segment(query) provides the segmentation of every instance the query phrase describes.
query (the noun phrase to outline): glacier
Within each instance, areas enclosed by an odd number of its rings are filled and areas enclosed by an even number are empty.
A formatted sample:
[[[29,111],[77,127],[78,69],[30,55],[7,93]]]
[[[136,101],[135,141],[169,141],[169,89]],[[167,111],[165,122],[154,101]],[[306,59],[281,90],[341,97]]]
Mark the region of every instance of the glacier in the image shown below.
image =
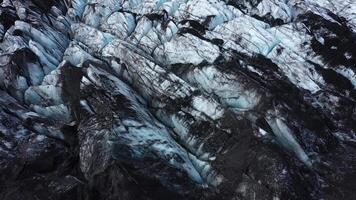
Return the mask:
[[[171,199],[229,199],[233,200],[272,199],[353,199],[356,179],[356,49],[356,1],[349,0],[138,0],[0,0],[0,199],[55,200]]]

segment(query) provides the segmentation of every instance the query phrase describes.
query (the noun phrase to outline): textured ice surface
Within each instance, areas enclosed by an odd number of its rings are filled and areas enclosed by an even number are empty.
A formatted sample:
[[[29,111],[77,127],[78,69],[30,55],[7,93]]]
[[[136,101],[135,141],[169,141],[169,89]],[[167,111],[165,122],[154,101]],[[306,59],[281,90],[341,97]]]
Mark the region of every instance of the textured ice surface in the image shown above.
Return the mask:
[[[355,142],[355,72],[356,54],[355,50],[356,6],[355,1],[267,0],[92,0],[38,1],[2,0],[0,4],[0,172],[0,186],[5,192],[0,191],[0,199],[28,199],[36,193],[36,199],[67,199],[74,194],[82,194],[82,199],[168,199],[313,199],[332,199],[353,197],[352,179],[355,175],[355,152],[351,147]],[[28,183],[17,185],[25,177]]]

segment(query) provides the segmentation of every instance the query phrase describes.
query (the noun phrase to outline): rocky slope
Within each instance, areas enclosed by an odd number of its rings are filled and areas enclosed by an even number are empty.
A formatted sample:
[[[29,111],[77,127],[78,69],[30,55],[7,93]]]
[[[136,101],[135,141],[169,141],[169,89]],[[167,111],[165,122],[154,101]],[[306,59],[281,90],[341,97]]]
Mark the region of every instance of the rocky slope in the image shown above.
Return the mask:
[[[11,200],[80,199],[84,200],[169,199],[232,199],[236,200],[259,199],[353,199],[356,183],[356,1],[350,0],[210,0],[0,0],[0,199]]]

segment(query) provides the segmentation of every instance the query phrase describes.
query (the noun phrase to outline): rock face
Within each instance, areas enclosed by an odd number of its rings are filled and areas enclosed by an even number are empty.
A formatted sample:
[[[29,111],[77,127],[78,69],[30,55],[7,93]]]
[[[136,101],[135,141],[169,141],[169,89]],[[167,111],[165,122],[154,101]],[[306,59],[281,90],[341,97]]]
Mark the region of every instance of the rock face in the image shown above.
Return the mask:
[[[352,0],[315,0],[63,0],[59,1],[21,0],[0,0],[0,199],[7,200],[66,200],[224,199],[238,200],[267,199],[354,199],[356,183],[356,2]]]

